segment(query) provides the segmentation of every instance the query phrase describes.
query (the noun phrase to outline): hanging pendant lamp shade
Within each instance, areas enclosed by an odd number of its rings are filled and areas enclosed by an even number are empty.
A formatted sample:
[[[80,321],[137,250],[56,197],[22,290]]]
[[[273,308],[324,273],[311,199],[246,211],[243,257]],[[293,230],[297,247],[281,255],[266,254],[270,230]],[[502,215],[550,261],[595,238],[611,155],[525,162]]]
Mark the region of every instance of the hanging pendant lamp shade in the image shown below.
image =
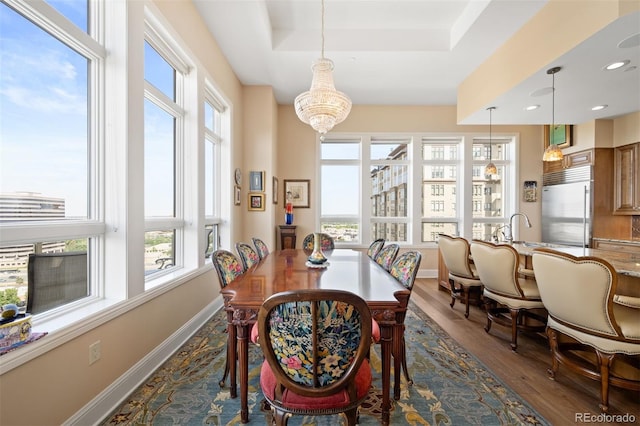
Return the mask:
[[[489,162],[485,168],[485,176],[490,175],[497,175],[498,173],[496,165],[492,162],[492,111],[497,107],[490,107],[486,109],[490,112],[489,131]]]
[[[549,144],[545,150],[543,156],[543,161],[549,162],[554,161],[562,160],[563,154],[561,150],[558,145],[553,143],[553,135],[555,131],[555,74],[561,70],[561,67],[555,67],[547,70],[547,74],[552,74],[552,118],[551,125],[549,129]]]
[[[345,120],[350,112],[352,104],[350,98],[345,94],[335,89],[332,72],[334,62],[324,57],[324,0],[322,0],[322,43],[321,58],[315,61],[312,67],[313,76],[310,90],[298,95],[295,99],[294,104],[296,113],[299,119],[310,126],[323,136],[335,126]]]

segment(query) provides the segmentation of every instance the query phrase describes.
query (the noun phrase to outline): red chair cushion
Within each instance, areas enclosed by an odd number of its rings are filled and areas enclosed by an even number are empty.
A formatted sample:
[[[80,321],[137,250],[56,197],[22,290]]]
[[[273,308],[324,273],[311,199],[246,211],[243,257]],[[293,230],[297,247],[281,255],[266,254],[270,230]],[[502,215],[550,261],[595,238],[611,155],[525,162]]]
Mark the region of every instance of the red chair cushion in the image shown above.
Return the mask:
[[[255,344],[258,344],[259,334],[258,330],[258,326],[257,322],[253,324],[253,325],[250,332],[250,341]]]
[[[380,340],[381,334],[379,325],[376,320],[375,321],[372,317],[372,334],[371,338],[373,343],[378,343]]]
[[[349,400],[346,389],[329,396],[320,398],[302,396],[287,390],[283,393],[283,404],[289,408],[296,409],[327,409],[345,406],[349,405]],[[358,399],[364,397],[368,392],[372,382],[371,367],[365,358],[355,377],[356,385],[356,393]],[[260,382],[263,393],[269,400],[273,400],[277,383],[276,379],[266,359],[261,368]]]

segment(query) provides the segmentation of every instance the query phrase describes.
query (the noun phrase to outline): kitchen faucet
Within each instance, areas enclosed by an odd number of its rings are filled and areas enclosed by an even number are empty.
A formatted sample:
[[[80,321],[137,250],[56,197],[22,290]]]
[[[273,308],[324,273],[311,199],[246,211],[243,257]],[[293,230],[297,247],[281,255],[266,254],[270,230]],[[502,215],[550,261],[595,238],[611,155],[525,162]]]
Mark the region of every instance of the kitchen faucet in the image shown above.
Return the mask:
[[[509,223],[510,224],[505,226],[507,233],[505,236],[505,240],[509,243],[513,243],[513,220],[515,216],[523,216],[525,219],[525,223],[528,228],[531,228],[531,223],[527,215],[523,213],[515,213],[510,216]]]

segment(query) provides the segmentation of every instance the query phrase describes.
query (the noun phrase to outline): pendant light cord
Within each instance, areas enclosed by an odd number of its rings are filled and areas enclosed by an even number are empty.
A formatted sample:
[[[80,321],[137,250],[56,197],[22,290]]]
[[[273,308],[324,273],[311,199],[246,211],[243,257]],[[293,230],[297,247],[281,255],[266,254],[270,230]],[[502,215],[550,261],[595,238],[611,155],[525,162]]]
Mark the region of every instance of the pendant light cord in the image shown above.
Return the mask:
[[[325,13],[324,0],[322,0],[321,3],[321,44],[322,42],[321,51],[321,57],[323,60],[325,56],[324,53],[325,38],[324,31],[324,17]]]
[[[552,75],[552,116],[551,135],[555,134],[554,133],[555,121],[555,71]],[[554,141],[550,141],[550,145],[552,142]]]

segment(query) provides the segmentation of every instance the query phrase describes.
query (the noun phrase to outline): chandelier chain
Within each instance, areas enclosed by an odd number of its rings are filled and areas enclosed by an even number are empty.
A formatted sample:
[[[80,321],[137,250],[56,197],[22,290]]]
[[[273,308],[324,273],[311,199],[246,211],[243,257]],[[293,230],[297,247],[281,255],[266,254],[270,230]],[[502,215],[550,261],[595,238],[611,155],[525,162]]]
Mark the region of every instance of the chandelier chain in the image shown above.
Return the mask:
[[[324,4],[324,0],[322,0],[321,3],[321,58],[324,59],[325,57],[324,53],[325,49],[325,42],[324,25],[325,9]]]

